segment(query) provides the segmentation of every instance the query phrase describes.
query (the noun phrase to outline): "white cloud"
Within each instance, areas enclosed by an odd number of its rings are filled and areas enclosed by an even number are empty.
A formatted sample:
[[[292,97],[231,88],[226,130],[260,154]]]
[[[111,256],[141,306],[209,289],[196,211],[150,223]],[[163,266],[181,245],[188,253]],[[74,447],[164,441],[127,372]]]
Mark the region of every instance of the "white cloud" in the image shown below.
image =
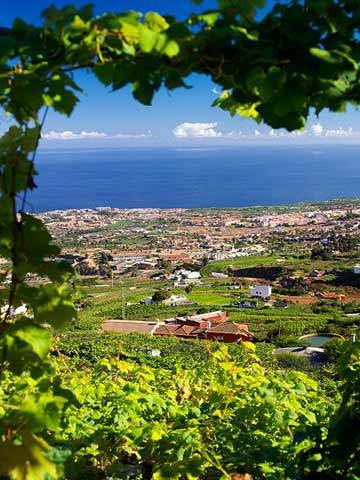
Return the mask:
[[[319,123],[318,123],[311,125],[311,131],[313,135],[318,136],[322,135],[324,130],[323,126]]]
[[[174,135],[179,138],[219,138],[223,140],[245,141],[272,141],[270,142],[290,140],[294,141],[301,138],[305,141],[314,141],[314,137],[320,141],[333,137],[340,138],[338,137],[356,138],[360,139],[360,131],[354,131],[351,127],[346,129],[339,127],[332,129],[327,129],[320,122],[310,125],[309,129],[290,131],[283,129],[269,129],[258,128],[248,132],[234,130],[226,132],[217,130],[218,123],[192,123],[186,122],[177,126],[173,131]]]
[[[196,123],[184,122],[174,128],[173,133],[176,137],[181,138],[187,138],[191,137],[193,138],[204,137],[208,138],[215,137],[221,137],[222,133],[215,130],[217,126],[217,122],[209,123]]]
[[[340,128],[327,130],[325,132],[325,136],[352,136],[354,133],[352,128],[351,127],[346,130],[342,127],[338,127]]]
[[[212,90],[212,94],[213,93],[217,95],[220,95],[221,92],[219,91],[214,87]]]
[[[153,136],[151,131],[150,130],[146,133],[132,134],[120,133],[116,134],[113,138],[121,138],[125,139],[134,138],[148,138]]]
[[[50,131],[52,132],[42,134],[42,138],[48,140],[68,140],[91,139],[97,139],[108,138],[107,134],[101,132],[95,131],[83,131],[80,133],[75,133],[71,131]]]
[[[337,128],[331,129],[326,129],[319,123],[311,125],[311,131],[312,135],[316,136],[329,137],[342,137],[359,136],[359,132],[354,132],[352,127],[345,129],[341,126]]]
[[[319,122],[315,124],[311,125],[310,130],[302,130],[304,131],[297,130],[289,132],[282,130],[275,131],[274,129],[270,129],[267,133],[268,137],[285,137],[290,138],[299,137],[310,138],[315,136],[319,138],[330,137],[354,137],[352,138],[360,137],[360,132],[355,132],[352,127],[345,129],[343,127],[339,127],[334,129],[327,129],[322,126]]]
[[[115,135],[110,135],[106,133],[97,131],[81,131],[80,133],[76,133],[72,131],[51,131],[47,133],[42,134],[42,138],[46,140],[70,140],[93,139],[120,139],[143,138],[148,138],[153,136],[150,130],[146,133],[131,134],[123,133],[119,133]]]

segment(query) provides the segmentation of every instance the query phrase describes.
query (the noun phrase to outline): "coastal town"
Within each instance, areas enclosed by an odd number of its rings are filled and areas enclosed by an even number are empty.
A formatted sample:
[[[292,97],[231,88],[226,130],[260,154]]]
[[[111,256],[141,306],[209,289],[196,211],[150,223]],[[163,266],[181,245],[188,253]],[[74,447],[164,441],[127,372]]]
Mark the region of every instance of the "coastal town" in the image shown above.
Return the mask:
[[[123,209],[104,207],[89,209],[54,211],[38,214],[62,249],[57,261],[72,264],[82,288],[77,301],[78,318],[76,329],[92,329],[101,333],[143,334],[149,337],[170,337],[189,340],[208,340],[229,343],[253,342],[268,345],[280,352],[293,352],[317,361],[324,351],[322,343],[334,337],[354,341],[358,334],[360,315],[360,254],[359,250],[360,200],[338,200],[322,203],[236,209]],[[45,282],[46,278],[32,277],[29,282]]]
[[[310,252],[316,242],[324,244],[332,234],[356,238],[359,232],[360,218],[360,202],[354,200],[314,205],[308,204],[283,207],[264,207],[237,209],[121,209],[106,207],[98,208],[47,212],[39,215],[49,229],[56,242],[63,247],[63,257],[77,267],[80,273],[97,274],[94,259],[99,251],[105,252],[114,276],[123,275],[135,270],[142,275],[148,276],[154,272],[161,261],[172,265],[203,261],[207,262],[232,259],[243,256],[263,255],[278,251],[282,255],[289,253],[299,255]]]

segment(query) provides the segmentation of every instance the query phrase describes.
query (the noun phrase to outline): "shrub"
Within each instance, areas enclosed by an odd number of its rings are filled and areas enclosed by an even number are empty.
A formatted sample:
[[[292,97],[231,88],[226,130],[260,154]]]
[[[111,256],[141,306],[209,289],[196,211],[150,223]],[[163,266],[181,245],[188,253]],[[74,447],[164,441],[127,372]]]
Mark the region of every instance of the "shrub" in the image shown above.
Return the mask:
[[[288,352],[284,352],[276,355],[277,360],[280,366],[284,368],[288,368],[302,370],[307,370],[311,367],[309,359],[305,357]]]
[[[158,290],[154,293],[152,298],[153,302],[157,303],[161,303],[165,300],[166,300],[171,296],[171,292],[169,290],[163,289],[159,289],[161,290]]]
[[[301,346],[303,345],[303,341],[299,340],[299,338],[295,335],[290,335],[281,335],[278,337],[273,338],[273,343],[280,347],[292,347]]]
[[[343,351],[344,344],[344,340],[338,337],[334,337],[334,338],[325,343],[324,348],[326,356],[326,361],[330,363],[336,363]]]

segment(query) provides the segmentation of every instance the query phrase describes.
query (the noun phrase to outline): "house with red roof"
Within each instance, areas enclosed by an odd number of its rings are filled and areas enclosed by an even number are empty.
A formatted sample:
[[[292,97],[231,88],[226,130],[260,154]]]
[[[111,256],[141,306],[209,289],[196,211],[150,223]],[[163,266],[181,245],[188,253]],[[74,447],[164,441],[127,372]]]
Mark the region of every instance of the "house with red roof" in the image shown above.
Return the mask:
[[[111,319],[104,322],[102,326],[101,331],[105,332],[109,331],[123,333],[138,333],[147,334],[153,336],[174,336],[178,338],[189,339],[210,340],[228,343],[240,343],[246,341],[251,341],[255,335],[248,330],[248,325],[227,321],[227,313],[223,311],[216,311],[207,313],[173,319],[169,323],[157,321],[131,321]]]
[[[157,327],[153,333],[154,336],[174,336],[180,338],[205,338],[205,328],[201,328],[187,325],[165,324],[165,325],[162,324]]]
[[[331,300],[342,301],[342,302],[346,301],[346,296],[343,294],[335,292],[320,292],[316,294],[316,295],[319,300]]]
[[[215,311],[206,313],[193,315],[186,317],[180,317],[176,318],[176,323],[182,325],[190,325],[196,327],[208,327],[215,323],[221,323],[227,321],[228,317],[226,311],[222,311],[218,310],[220,311]]]
[[[241,343],[247,341],[252,341],[255,335],[248,330],[248,324],[241,324],[234,322],[225,322],[214,326],[211,328],[206,330],[206,339],[216,341],[227,343]]]

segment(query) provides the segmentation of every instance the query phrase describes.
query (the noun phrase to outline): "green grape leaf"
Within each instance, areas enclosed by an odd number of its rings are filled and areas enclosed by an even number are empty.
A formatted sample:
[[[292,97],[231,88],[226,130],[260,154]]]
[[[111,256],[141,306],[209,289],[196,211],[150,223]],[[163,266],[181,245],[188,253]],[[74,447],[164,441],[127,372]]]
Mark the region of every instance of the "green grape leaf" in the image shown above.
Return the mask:
[[[150,29],[146,26],[145,25],[141,25],[139,29],[139,45],[142,51],[146,53],[147,53],[151,52],[154,47],[157,43],[158,37],[157,33]]]
[[[152,99],[154,94],[154,90],[152,86],[148,83],[140,82],[134,82],[132,85],[132,90],[134,98],[135,98],[140,102],[145,105],[151,105]]]

